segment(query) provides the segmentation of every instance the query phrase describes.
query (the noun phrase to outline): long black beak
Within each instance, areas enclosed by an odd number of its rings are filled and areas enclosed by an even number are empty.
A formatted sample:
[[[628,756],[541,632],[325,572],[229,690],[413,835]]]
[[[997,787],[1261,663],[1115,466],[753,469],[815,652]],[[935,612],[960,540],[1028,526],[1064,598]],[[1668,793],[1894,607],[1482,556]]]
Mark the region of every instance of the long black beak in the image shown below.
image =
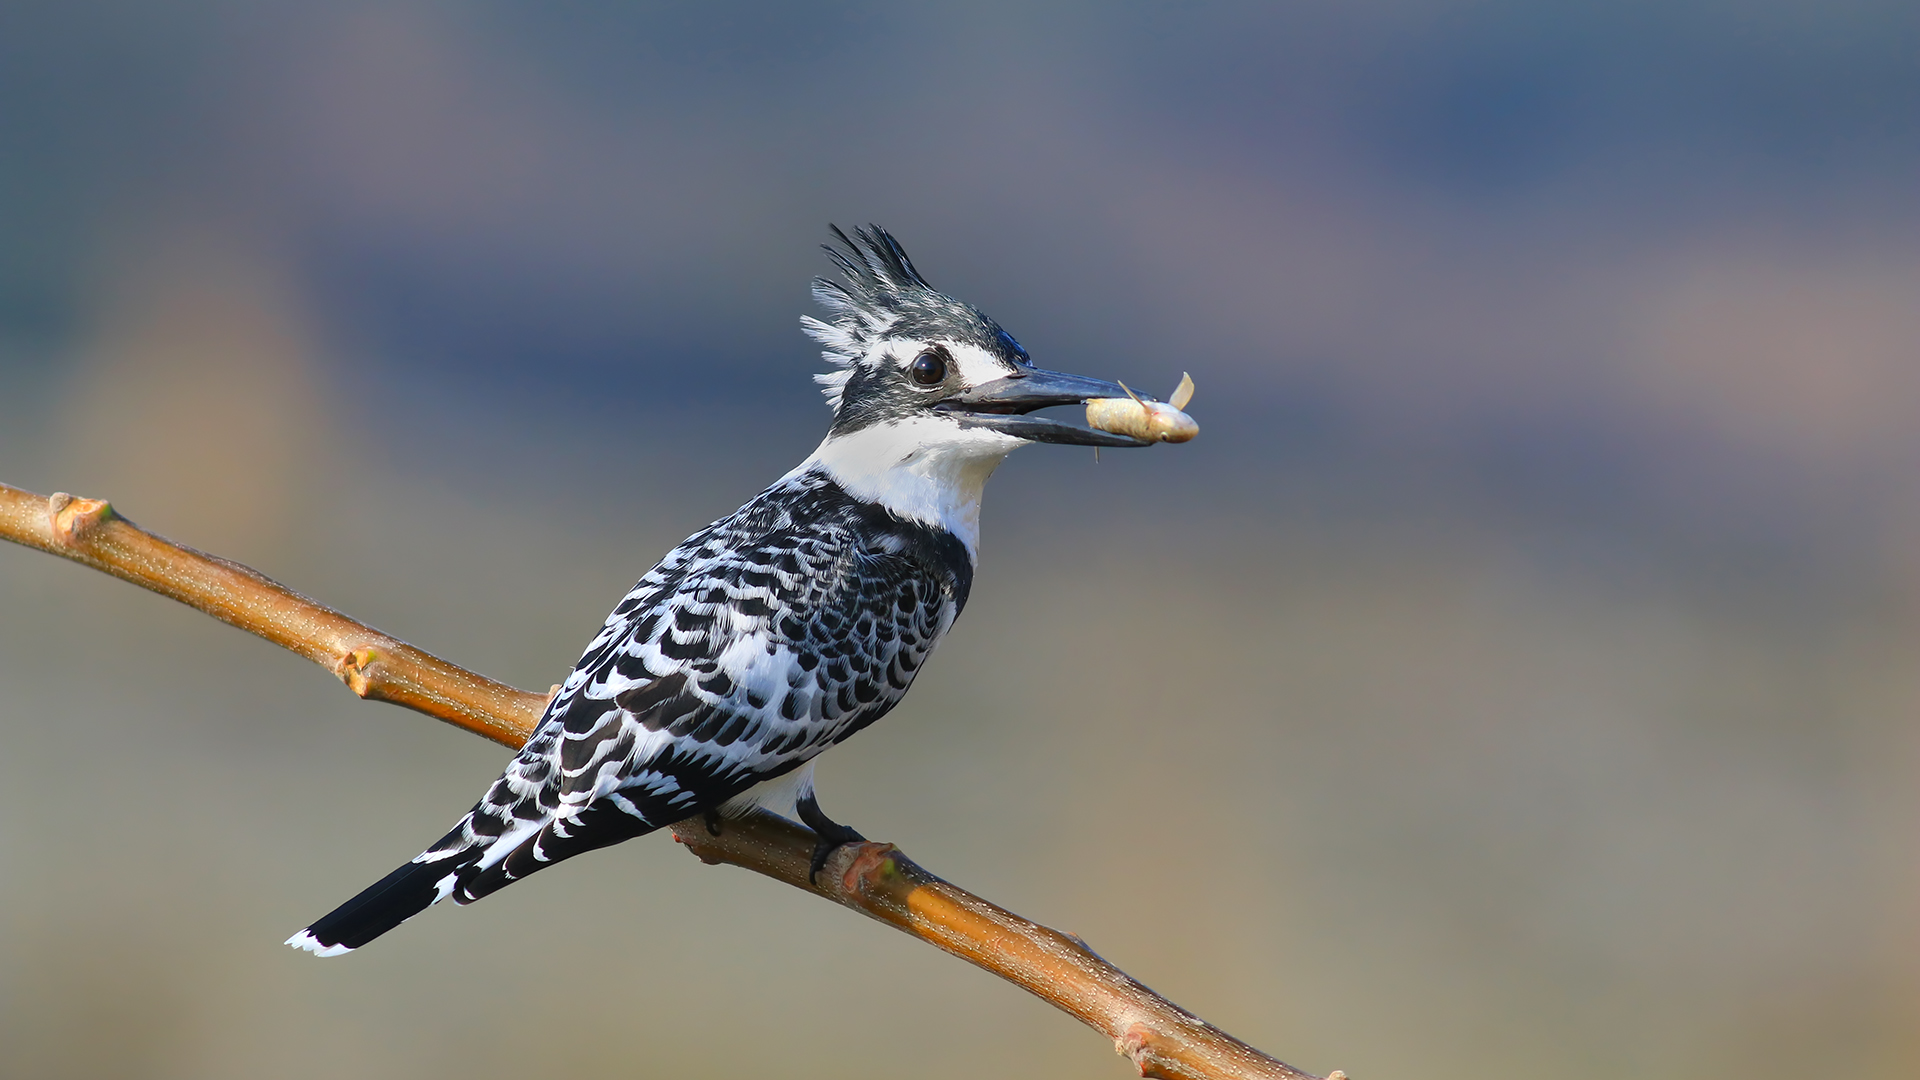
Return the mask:
[[[1128,391],[1118,383],[1035,368],[1023,370],[944,399],[935,408],[956,415],[963,425],[997,430],[1029,441],[1109,447],[1129,447],[1154,445],[1147,441],[1103,432],[1024,414],[1051,406],[1079,404],[1094,398],[1128,397]]]

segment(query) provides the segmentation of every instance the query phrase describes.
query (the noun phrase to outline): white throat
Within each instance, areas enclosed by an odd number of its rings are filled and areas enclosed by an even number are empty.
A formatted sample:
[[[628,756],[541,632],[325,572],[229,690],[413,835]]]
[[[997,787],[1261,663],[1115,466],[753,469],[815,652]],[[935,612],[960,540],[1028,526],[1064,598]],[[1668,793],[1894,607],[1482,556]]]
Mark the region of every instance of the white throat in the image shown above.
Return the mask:
[[[795,472],[820,467],[854,497],[880,504],[894,515],[946,529],[960,538],[971,557],[977,560],[980,504],[986,481],[1007,455],[1026,441],[991,429],[964,428],[947,418],[923,418],[877,425],[846,434],[829,436]]]

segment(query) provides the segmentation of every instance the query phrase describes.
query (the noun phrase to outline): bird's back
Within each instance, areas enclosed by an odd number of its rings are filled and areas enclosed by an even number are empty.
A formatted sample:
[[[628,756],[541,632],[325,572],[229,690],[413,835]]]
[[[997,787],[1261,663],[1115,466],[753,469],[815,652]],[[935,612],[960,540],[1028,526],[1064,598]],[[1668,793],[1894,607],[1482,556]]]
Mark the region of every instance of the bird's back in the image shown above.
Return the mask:
[[[919,668],[963,607],[972,578],[972,558],[956,537],[932,526],[898,519],[875,505],[858,501],[818,471],[803,471],[784,480],[676,547],[617,605],[556,696],[534,737],[515,762],[553,762],[561,818],[573,807],[614,795],[631,803],[652,828],[716,807],[756,784],[786,772],[880,717],[901,699]]]

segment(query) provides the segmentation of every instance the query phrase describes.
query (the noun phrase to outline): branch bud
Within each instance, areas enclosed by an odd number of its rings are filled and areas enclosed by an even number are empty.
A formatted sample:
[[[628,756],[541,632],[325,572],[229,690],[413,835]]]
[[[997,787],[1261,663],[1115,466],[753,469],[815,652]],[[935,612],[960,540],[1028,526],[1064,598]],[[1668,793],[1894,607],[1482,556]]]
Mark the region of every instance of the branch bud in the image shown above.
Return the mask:
[[[50,532],[57,543],[67,547],[77,547],[89,532],[103,522],[112,519],[115,515],[111,505],[105,500],[77,497],[65,492],[56,492],[48,498],[48,520]]]

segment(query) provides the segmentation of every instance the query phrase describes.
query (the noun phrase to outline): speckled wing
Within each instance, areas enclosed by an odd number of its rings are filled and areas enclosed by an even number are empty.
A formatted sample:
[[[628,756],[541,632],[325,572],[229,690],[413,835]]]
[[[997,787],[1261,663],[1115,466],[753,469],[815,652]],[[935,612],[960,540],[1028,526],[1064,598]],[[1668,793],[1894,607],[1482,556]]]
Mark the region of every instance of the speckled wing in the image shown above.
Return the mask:
[[[458,839],[427,855],[515,838],[512,850],[461,884],[458,899],[468,901],[552,862],[716,808],[756,784],[789,771],[882,715],[901,699],[927,655],[952,623],[961,599],[948,566],[928,565],[898,522],[861,522],[860,507],[818,480],[778,487],[682,544],[643,578],[614,611],[558,694],[535,737],[483,799]]]

